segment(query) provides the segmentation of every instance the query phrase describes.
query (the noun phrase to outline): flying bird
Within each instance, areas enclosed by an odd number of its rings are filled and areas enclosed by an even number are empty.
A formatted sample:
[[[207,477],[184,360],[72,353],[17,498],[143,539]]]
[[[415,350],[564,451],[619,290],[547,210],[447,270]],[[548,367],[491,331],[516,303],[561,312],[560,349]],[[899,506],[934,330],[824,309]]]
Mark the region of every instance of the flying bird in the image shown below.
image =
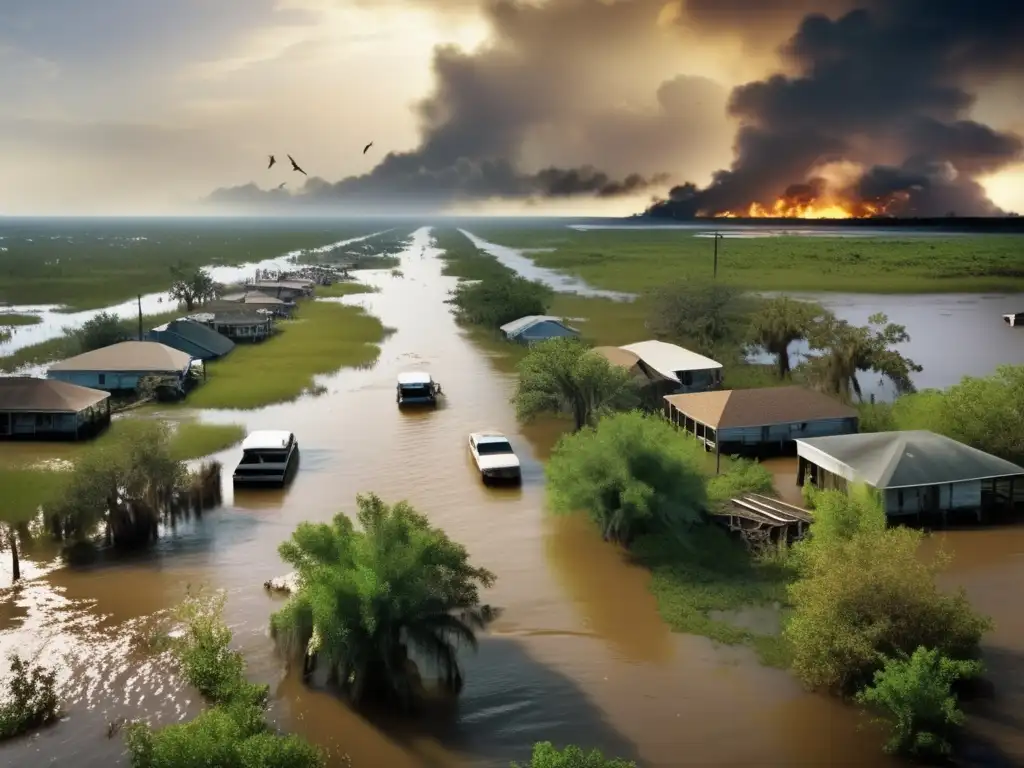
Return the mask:
[[[284,188],[287,183],[288,182],[281,182],[277,187],[277,189],[281,189]]]
[[[365,155],[369,149],[373,146],[373,141],[372,141],[366,145],[363,150],[363,154]]]
[[[302,173],[304,175],[308,175],[297,163],[291,155],[287,155],[287,156],[292,166],[292,170]]]
[[[269,169],[276,163],[276,159],[274,155],[270,154],[272,155],[268,155],[269,161],[267,168]]]

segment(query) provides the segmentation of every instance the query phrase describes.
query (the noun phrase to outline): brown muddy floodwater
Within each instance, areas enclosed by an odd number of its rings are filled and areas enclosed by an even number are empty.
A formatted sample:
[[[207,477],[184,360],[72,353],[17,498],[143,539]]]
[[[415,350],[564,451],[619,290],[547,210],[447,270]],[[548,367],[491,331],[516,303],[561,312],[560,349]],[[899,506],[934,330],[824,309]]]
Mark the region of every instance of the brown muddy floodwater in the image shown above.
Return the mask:
[[[543,510],[543,459],[555,435],[549,430],[520,431],[509,403],[514,381],[456,328],[443,301],[454,281],[445,277],[426,230],[419,230],[403,258],[401,278],[385,272],[365,275],[382,293],[353,297],[397,331],[384,344],[376,367],[325,377],[326,395],[255,412],[205,414],[209,420],[242,421],[251,429],[293,429],[302,445],[302,465],[294,485],[285,492],[226,494],[226,507],[165,536],[155,553],[131,562],[85,570],[34,570],[0,602],[0,648],[72,662],[63,674],[69,703],[65,722],[0,748],[0,765],[102,767],[123,763],[119,739],[107,739],[106,723],[120,717],[150,717],[162,723],[193,715],[199,705],[162,658],[154,658],[133,639],[154,615],[178,602],[190,584],[228,589],[227,616],[254,678],[271,684],[276,722],[352,758],[354,768],[506,766],[511,759],[523,759],[538,739],[595,746],[647,766],[889,766],[874,732],[861,729],[864,718],[831,699],[804,693],[786,672],[764,668],[743,648],[717,648],[703,638],[672,634],[659,618],[644,576],[578,521],[551,520]],[[334,698],[285,677],[267,636],[268,616],[278,603],[262,591],[262,581],[285,572],[275,550],[301,520],[321,521],[352,506],[356,492],[375,491],[390,501],[407,499],[470,549],[474,561],[499,574],[487,601],[504,609],[503,617],[466,660],[466,686],[456,713],[416,723],[367,722]],[[978,720],[980,731],[1018,759],[1024,758],[1023,691],[1024,622],[1018,589],[1024,581],[1024,536],[1019,529],[950,534],[945,540],[958,556],[955,576],[1000,624],[988,643],[999,695]],[[467,432],[487,426],[507,431],[524,462],[523,488],[492,491],[482,486],[464,449]],[[444,387],[448,402],[434,413],[399,413],[392,392],[398,371],[427,368]],[[231,469],[238,457],[237,448],[218,456]]]

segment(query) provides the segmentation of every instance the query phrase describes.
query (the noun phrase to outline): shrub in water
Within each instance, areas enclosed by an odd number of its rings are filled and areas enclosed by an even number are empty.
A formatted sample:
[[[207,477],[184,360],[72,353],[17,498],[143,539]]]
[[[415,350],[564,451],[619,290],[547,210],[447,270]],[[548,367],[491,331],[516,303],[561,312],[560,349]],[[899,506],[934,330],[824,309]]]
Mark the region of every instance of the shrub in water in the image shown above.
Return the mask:
[[[551,742],[541,742],[534,745],[530,763],[523,765],[515,762],[511,763],[511,768],[636,768],[635,762],[614,758],[606,758],[599,750],[595,749],[586,754],[579,746],[570,745],[561,750],[556,749]]]
[[[11,654],[10,659],[10,670],[12,677],[8,683],[7,699],[0,707],[0,739],[11,738],[56,720],[59,714],[59,701],[56,689],[56,672],[23,660],[16,654]]]
[[[925,757],[949,755],[951,748],[949,738],[965,721],[952,688],[957,681],[978,676],[982,670],[980,662],[949,659],[936,650],[919,647],[910,657],[886,658],[883,668],[875,673],[873,684],[857,694],[857,701],[875,709],[890,723],[892,734],[886,746],[887,751]]]

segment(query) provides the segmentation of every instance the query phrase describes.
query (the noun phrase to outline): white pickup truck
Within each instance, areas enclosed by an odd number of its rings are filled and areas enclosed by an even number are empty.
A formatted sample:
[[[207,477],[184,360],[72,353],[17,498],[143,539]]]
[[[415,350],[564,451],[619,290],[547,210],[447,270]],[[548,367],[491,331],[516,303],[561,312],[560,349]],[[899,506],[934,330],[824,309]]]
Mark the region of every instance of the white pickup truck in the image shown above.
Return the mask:
[[[499,432],[488,431],[471,433],[469,437],[469,446],[471,454],[484,482],[499,481],[521,482],[520,462],[507,438]]]

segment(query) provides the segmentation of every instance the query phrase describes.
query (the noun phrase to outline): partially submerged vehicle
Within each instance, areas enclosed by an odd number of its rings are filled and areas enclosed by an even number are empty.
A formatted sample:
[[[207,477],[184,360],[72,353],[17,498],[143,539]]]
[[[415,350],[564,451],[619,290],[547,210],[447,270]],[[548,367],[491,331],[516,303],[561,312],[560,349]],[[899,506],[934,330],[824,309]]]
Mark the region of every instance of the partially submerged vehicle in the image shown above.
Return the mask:
[[[440,385],[434,381],[429,373],[416,371],[400,373],[397,380],[396,391],[396,401],[400,407],[410,405],[436,405],[438,397],[443,394]]]
[[[280,430],[253,431],[245,439],[242,444],[243,455],[233,475],[233,483],[237,486],[262,486],[281,487],[287,484],[293,478],[297,468],[299,457],[299,445],[292,432]]]
[[[496,431],[470,433],[469,438],[469,448],[474,461],[485,483],[502,481],[516,483],[521,482],[521,469],[520,462],[506,436]]]

